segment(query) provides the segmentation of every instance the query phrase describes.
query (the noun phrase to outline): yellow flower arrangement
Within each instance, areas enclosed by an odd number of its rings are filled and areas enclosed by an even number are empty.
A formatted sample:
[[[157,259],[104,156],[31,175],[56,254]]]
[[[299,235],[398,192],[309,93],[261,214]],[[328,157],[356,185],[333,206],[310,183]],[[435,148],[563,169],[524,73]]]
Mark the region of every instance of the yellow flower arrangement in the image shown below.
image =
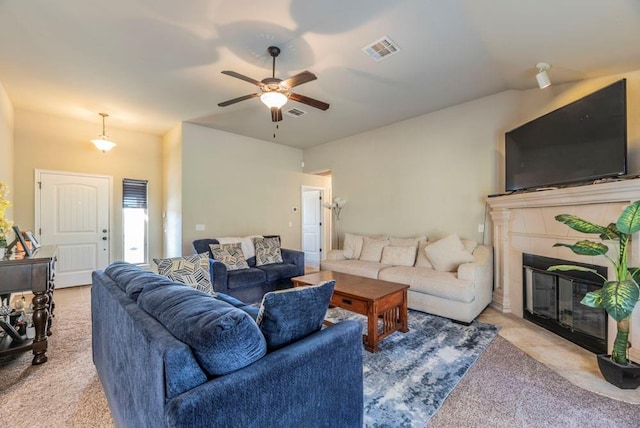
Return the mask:
[[[9,191],[8,186],[4,183],[0,181],[0,247],[7,247],[7,234],[11,229],[13,222],[7,220],[5,216],[5,212],[7,208],[11,206],[11,203],[5,198]]]

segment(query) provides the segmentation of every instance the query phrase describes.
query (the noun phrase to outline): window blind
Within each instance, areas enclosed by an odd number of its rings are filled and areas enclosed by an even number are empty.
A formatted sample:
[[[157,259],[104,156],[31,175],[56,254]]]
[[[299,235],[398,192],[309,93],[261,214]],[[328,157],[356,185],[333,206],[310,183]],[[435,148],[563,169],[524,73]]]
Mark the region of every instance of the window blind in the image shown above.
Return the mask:
[[[147,191],[148,181],[144,180],[126,179],[123,179],[123,208],[147,208]]]

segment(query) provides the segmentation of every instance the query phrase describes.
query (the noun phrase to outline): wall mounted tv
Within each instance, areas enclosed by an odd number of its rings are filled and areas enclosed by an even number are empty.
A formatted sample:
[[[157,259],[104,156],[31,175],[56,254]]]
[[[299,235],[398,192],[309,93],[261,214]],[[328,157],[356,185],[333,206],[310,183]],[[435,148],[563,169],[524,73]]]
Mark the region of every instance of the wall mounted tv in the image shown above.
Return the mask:
[[[510,131],[505,134],[506,182],[506,192],[546,187],[591,181],[596,179],[625,175],[627,171],[626,80],[622,79],[606,87]]]

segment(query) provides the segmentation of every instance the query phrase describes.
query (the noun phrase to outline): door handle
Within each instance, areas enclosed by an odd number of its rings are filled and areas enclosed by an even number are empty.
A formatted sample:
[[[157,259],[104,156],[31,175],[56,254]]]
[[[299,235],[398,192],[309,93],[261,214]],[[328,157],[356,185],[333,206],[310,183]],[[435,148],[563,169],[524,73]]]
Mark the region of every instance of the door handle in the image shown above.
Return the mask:
[[[103,229],[102,231],[103,233],[107,233],[107,229]]]
[[[105,235],[103,238],[102,236],[102,240],[105,241],[108,239]]]

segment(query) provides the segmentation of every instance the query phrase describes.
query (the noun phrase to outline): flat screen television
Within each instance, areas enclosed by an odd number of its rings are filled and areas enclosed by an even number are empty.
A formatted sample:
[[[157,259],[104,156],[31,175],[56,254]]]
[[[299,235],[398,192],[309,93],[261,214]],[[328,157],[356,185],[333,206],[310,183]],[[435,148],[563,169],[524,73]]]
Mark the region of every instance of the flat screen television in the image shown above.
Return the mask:
[[[585,182],[603,178],[625,175],[627,171],[626,79],[622,79],[606,87],[510,131],[505,134],[506,182],[506,192]]]

